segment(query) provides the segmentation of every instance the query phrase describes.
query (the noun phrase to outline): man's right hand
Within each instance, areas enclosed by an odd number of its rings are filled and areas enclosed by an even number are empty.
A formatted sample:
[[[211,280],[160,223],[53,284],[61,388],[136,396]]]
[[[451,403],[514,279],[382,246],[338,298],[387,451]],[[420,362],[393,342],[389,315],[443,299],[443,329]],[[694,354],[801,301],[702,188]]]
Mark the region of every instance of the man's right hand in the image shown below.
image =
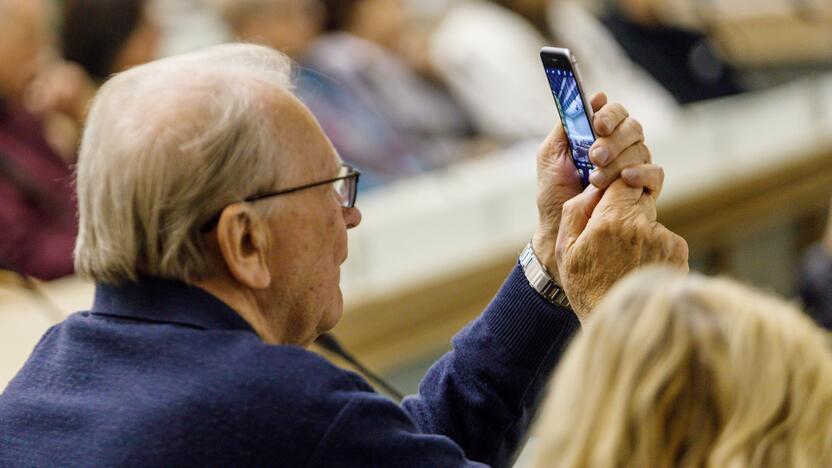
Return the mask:
[[[650,263],[666,263],[688,271],[688,247],[685,240],[656,221],[655,194],[646,193],[643,189],[630,187],[620,178],[603,192],[592,186],[565,204],[557,241],[556,254],[561,283],[579,319],[583,322],[604,295],[618,279],[639,266]]]

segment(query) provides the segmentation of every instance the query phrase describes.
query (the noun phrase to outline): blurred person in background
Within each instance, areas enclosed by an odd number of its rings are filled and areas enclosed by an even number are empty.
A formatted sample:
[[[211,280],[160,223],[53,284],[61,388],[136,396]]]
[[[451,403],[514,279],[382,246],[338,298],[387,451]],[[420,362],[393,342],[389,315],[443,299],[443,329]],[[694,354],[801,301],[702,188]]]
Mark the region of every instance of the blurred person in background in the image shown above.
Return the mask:
[[[295,82],[296,94],[310,109],[335,145],[344,160],[362,170],[362,187],[369,189],[391,181],[398,177],[421,172],[420,166],[413,155],[409,153],[397,131],[378,111],[359,97],[343,83],[310,67],[306,57],[314,42],[325,32],[326,12],[324,5],[318,0],[216,0],[214,4],[237,39],[268,46],[285,53],[294,59],[299,65]]]
[[[687,3],[694,13],[698,7],[708,7],[698,0],[670,2],[663,0],[614,0],[607,8],[602,19],[603,23],[631,59],[646,71],[682,104],[735,95],[742,91],[736,72],[721,56],[709,37],[701,31],[691,28],[684,28],[663,22],[657,11],[659,4],[670,3]]]
[[[322,2],[318,0],[218,0],[217,6],[238,39],[270,46],[289,54],[301,65],[296,83],[298,97],[312,110],[344,160],[362,169],[367,188],[437,167],[441,167],[467,154],[472,130],[464,115],[441,86],[420,76],[398,55],[397,48],[408,26],[406,8],[400,0],[374,0]]]
[[[584,88],[589,93],[602,88],[614,100],[628,106],[652,135],[672,129],[680,107],[671,94],[658,83],[640,66],[633,62],[600,20],[576,0],[466,0],[452,7],[437,23],[430,42],[430,55],[436,68],[475,121],[481,132],[507,142],[528,138],[537,138],[548,131],[557,114],[537,50],[545,44],[570,48],[577,58]]]
[[[326,11],[320,0],[213,0],[213,4],[234,35],[239,39],[272,47],[293,58],[296,62],[302,61],[315,40],[323,33],[326,19]]]
[[[98,86],[110,75],[154,59],[157,53],[161,32],[151,10],[151,3],[146,0],[65,0],[61,6],[60,49],[64,60],[47,67],[33,86],[30,98],[31,106],[40,112],[47,114],[52,122],[57,122],[53,139],[63,152],[74,156],[87,108]]]
[[[534,431],[538,449],[536,467],[608,467],[612,466],[667,467],[781,467],[808,468],[832,466],[832,350],[829,339],[793,305],[726,279],[714,279],[695,274],[687,277],[666,269],[651,268],[626,277],[609,292],[567,351],[554,376]]]
[[[800,297],[807,311],[817,324],[832,332],[832,211],[831,209],[824,236],[820,242],[810,247],[803,258],[798,277],[798,288]]]
[[[663,263],[687,270],[687,244],[656,221],[655,203],[664,182],[661,168],[652,164],[640,125],[622,107],[597,94],[591,101],[600,138],[595,144],[608,150],[591,188],[582,192],[563,128],[556,126],[538,151],[538,226],[523,255],[483,315],[455,336],[452,349],[429,370],[418,393],[398,404],[376,393],[363,378],[334,366],[305,348],[337,324],[343,312],[339,267],[347,258],[348,231],[359,226],[362,216],[356,202],[360,173],[344,164],[310,112],[290,91],[292,60],[268,47],[234,43],[135,67],[110,79],[98,90],[87,119],[76,173],[81,226],[74,257],[79,274],[97,283],[94,305],[48,330],[0,397],[0,466],[104,465],[167,466],[507,466],[524,437],[545,382],[567,341],[617,279],[643,263]]]
[[[469,155],[467,144],[474,135],[468,117],[447,91],[442,83],[419,74],[425,70],[421,64],[415,69],[409,60],[413,55],[403,53],[404,49],[419,37],[414,31],[404,0],[323,0],[327,13],[327,34],[317,41],[307,57],[309,66],[339,82],[392,125],[406,152],[412,154],[417,164],[424,169],[442,167]],[[398,155],[391,153],[383,159],[393,159]]]
[[[77,144],[87,107],[97,87],[108,75],[151,60],[156,53],[159,32],[149,13],[149,3],[143,0],[68,0],[61,6],[61,43],[64,57],[60,60],[54,50],[55,39],[48,29],[48,16],[55,12],[42,0],[0,0],[0,24],[0,62],[4,64],[0,73],[0,220],[0,266],[43,279],[57,278],[73,273],[71,252],[77,230],[70,164],[75,162]]]
[[[48,64],[54,70],[65,65],[50,58],[52,39],[47,24],[48,4],[40,0],[0,0],[0,103],[0,269],[10,269],[42,279],[52,279],[73,273],[72,252],[77,228],[69,162],[74,159],[74,148],[66,155],[58,149],[45,124],[42,114],[33,112],[27,101],[32,83]]]
[[[61,34],[62,51],[64,59],[79,64],[96,83],[100,84],[110,75],[153,60],[157,56],[161,34],[161,29],[151,10],[150,0],[64,0]]]

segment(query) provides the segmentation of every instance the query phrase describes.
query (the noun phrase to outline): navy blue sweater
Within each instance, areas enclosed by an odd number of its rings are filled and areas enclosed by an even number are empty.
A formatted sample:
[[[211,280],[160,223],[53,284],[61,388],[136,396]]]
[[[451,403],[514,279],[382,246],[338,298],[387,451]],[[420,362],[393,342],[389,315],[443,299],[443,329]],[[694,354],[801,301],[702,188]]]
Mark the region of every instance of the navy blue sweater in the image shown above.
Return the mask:
[[[98,285],[93,309],[75,314],[46,332],[27,362],[0,397],[0,466],[310,466],[395,466],[400,467],[509,466],[529,424],[542,389],[561,352],[579,324],[571,312],[550,305],[531,289],[517,266],[487,309],[453,339],[453,349],[430,368],[417,393],[399,405],[375,392],[359,375],[337,368],[319,356],[299,347],[265,345],[236,312],[203,290],[177,282],[153,279],[122,287]]]

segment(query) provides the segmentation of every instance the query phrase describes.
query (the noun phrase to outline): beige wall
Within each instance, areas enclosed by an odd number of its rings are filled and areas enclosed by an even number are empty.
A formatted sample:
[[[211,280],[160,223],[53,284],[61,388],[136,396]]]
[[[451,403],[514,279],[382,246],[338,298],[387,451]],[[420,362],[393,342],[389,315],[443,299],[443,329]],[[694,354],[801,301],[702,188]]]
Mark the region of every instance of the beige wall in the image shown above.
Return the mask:
[[[9,275],[3,275],[0,279],[0,391],[6,386],[23,364],[39,339],[48,328],[70,312],[87,309],[91,306],[93,290],[92,286],[75,278],[70,278],[39,285],[39,289],[45,294],[46,298],[36,295],[22,287],[17,279]]]

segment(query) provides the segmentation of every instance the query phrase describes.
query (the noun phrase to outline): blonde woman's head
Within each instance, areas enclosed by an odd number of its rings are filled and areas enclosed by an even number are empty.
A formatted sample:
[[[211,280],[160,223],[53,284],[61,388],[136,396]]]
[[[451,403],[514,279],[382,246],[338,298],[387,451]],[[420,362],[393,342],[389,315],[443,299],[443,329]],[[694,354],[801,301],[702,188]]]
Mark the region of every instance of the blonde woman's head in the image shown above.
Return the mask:
[[[828,337],[794,306],[726,279],[714,279],[694,274],[687,276],[665,269],[649,269],[632,275],[617,285],[598,307],[591,321],[570,347],[555,376],[535,429],[539,449],[537,467],[700,467],[832,466],[832,353]]]

